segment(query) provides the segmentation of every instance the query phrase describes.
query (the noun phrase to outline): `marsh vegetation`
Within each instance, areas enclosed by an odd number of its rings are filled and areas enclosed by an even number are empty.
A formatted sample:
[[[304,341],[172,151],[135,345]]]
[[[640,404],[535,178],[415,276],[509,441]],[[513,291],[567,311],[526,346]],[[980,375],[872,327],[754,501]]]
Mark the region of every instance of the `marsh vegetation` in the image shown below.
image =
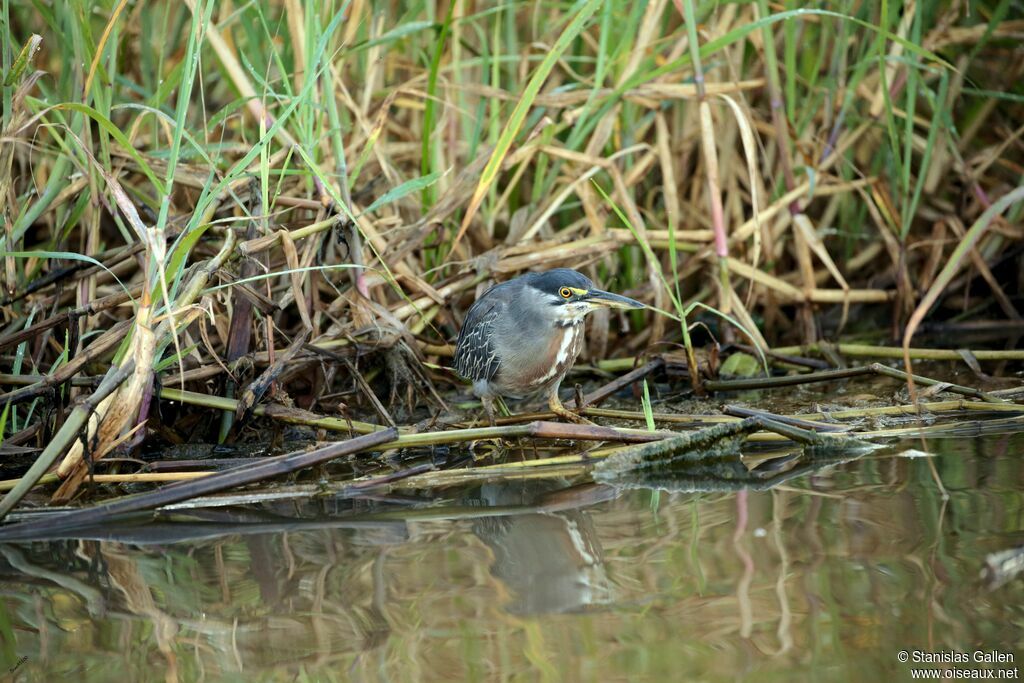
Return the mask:
[[[634,559],[620,525],[639,524],[650,547],[636,552],[674,562],[686,552],[696,591],[711,595],[737,558],[742,571],[754,571],[741,538],[753,528],[736,524],[736,556],[705,575],[698,541],[734,509],[777,534],[779,653],[795,653],[787,594],[787,530],[814,523],[825,507],[846,530],[841,504],[847,486],[897,486],[904,476],[917,523],[936,545],[948,506],[968,517],[977,500],[957,501],[957,485],[988,488],[980,454],[931,444],[980,434],[1000,455],[1006,516],[984,521],[1007,538],[980,538],[953,573],[961,580],[982,565],[982,554],[1019,545],[1020,437],[1024,423],[1024,20],[1017,2],[697,2],[696,0],[470,3],[264,0],[253,2],[0,1],[0,539],[48,541],[66,549],[61,569],[46,565],[26,544],[2,545],[5,576],[28,577],[25,590],[5,596],[4,642],[46,678],[42,640],[22,638],[30,610],[58,614],[57,599],[29,588],[37,578],[69,587],[90,616],[105,596],[82,580],[85,567],[106,566],[128,613],[152,620],[150,645],[168,677],[231,670],[243,657],[216,634],[184,622],[216,593],[250,615],[259,603],[285,614],[297,589],[304,610],[323,615],[326,602],[347,614],[352,630],[310,627],[345,667],[366,666],[365,652],[391,652],[394,635],[423,613],[390,614],[381,596],[350,611],[345,577],[309,592],[335,551],[388,585],[380,566],[413,528],[423,539],[468,542],[467,530],[498,558],[493,578],[515,595],[510,613],[534,614],[559,599],[517,580],[508,538],[522,521],[589,529],[588,505],[611,525],[583,534],[623,564]],[[479,404],[451,369],[454,338],[471,303],[492,284],[531,270],[568,266],[648,307],[590,315],[585,346],[562,399],[596,425],[564,425],[533,403],[485,427]],[[603,560],[550,571],[596,588],[553,612],[620,604],[659,577],[620,574],[611,590]],[[462,643],[469,667],[504,661],[556,675],[540,631],[516,631],[527,642],[510,654]],[[301,531],[304,546],[247,584],[239,554],[266,559]],[[171,556],[159,582],[155,557],[119,544],[192,543],[202,557]],[[755,642],[751,597],[740,595],[738,619],[713,622],[738,639]],[[194,628],[234,659],[185,655]],[[966,616],[971,637],[988,637],[998,616],[982,607]],[[145,512],[154,523],[135,535],[116,526]],[[194,580],[203,599],[160,602]],[[324,672],[314,648],[300,655],[302,671]],[[260,543],[224,535],[252,524]],[[732,440],[709,447],[698,428]],[[836,471],[835,490],[815,490]]]

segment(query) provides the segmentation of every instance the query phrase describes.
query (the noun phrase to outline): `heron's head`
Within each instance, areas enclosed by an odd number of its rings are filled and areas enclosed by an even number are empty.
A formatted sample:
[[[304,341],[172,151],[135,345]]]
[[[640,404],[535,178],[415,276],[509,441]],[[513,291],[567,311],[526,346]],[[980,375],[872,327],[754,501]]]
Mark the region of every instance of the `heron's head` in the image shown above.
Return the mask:
[[[577,271],[565,268],[559,268],[539,273],[533,273],[525,277],[524,300],[522,305],[538,307],[547,315],[559,321],[573,324],[579,322],[589,313],[600,308],[640,309],[645,305],[632,299],[596,288],[591,280]]]

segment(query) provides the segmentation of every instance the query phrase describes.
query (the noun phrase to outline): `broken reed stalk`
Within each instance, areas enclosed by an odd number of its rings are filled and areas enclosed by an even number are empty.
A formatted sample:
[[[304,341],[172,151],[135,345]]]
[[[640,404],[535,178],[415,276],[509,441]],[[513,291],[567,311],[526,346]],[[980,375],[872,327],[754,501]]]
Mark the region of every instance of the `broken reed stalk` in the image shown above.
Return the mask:
[[[613,394],[625,387],[644,378],[656,370],[664,366],[664,359],[659,357],[619,377],[585,396],[582,405],[576,407],[583,409],[600,403]]]
[[[217,470],[193,470],[191,471],[161,472],[146,472],[115,474],[91,474],[88,479],[91,483],[102,484],[143,483],[166,483],[194,479],[215,474]],[[60,483],[60,478],[53,473],[42,476],[36,484],[40,486],[53,483]],[[0,480],[0,492],[12,490],[21,480],[15,479],[13,480]]]
[[[0,351],[36,338],[41,333],[63,324],[68,325],[76,324],[78,319],[109,310],[127,302],[140,295],[143,289],[142,283],[131,284],[127,291],[120,291],[97,300],[68,312],[57,314],[45,319],[26,328],[0,338]]]
[[[0,386],[28,386],[42,382],[48,378],[48,375],[17,374],[19,375],[0,373]],[[96,388],[102,382],[103,377],[97,376],[76,376],[67,381],[72,387]]]
[[[541,439],[597,441],[644,442],[658,440],[666,437],[666,433],[649,431],[543,421],[537,421],[525,424],[449,430],[445,431],[417,433],[404,433],[394,442],[385,446],[389,448],[431,446],[492,439]]]
[[[831,344],[817,343],[801,346],[775,347],[774,352],[780,354],[807,353],[819,353],[826,350],[833,350],[843,356],[868,358],[903,359],[903,349],[899,347],[880,346],[847,343]],[[908,349],[909,356],[914,360],[955,361],[964,361],[965,355],[981,361],[1005,361],[1024,360],[1024,350],[987,350],[915,348]]]
[[[786,417],[797,420],[848,419],[877,416],[917,415],[921,413],[939,414],[970,411],[977,412],[1006,413],[1024,412],[1024,404],[1008,403],[993,403],[982,401],[961,400],[922,402],[916,405],[905,404],[901,405],[851,409],[791,415]],[[670,413],[652,413],[652,417],[656,423],[696,427],[735,421],[740,418],[727,415],[693,415]],[[585,408],[581,414],[590,417],[608,418],[644,422],[647,416],[641,411],[634,411],[600,408]],[[497,420],[498,424],[519,424],[523,422],[556,419],[551,411],[519,414]],[[823,428],[830,425],[814,422]]]
[[[993,403],[1005,403],[1003,399],[996,398],[985,392],[972,388],[901,371],[878,363],[874,363],[868,366],[874,374],[886,376],[907,382],[911,389],[913,399],[913,386],[915,382],[926,386],[941,385],[947,391]]]
[[[776,377],[729,380],[719,380],[705,381],[705,387],[712,391],[730,391],[774,388],[829,381],[873,374],[906,381],[910,379],[923,385],[942,385],[944,390],[993,403],[1004,403],[1005,401],[980,390],[918,375],[908,376],[905,372],[876,363],[867,366]]]
[[[740,406],[727,405],[723,409],[724,414],[740,418],[755,417],[767,419],[779,424],[793,426],[806,430],[832,432],[841,432],[848,431],[852,428],[847,425],[841,425],[816,422],[806,419],[777,414],[766,411]]]
[[[297,424],[333,431],[357,434],[368,434],[386,429],[371,423],[319,415],[311,412],[274,403],[268,403],[254,406],[251,413],[256,416],[267,417],[284,423]],[[241,405],[240,400],[166,387],[159,390],[159,398],[180,403],[236,413]]]
[[[723,441],[751,433],[761,428],[762,419],[751,417],[736,422],[716,425],[702,429],[692,433],[684,434],[652,443],[620,449],[594,466],[595,473],[617,473],[648,465],[659,460],[679,455],[685,461],[690,462],[705,458],[707,451],[716,447],[720,447]]]
[[[134,367],[133,379],[128,386],[119,388],[117,394],[109,396],[97,406],[95,420],[88,421],[86,437],[71,444],[56,473],[65,480],[55,495],[56,500],[65,501],[70,499],[84,480],[88,470],[84,460],[84,441],[92,445],[94,435],[98,436],[94,454],[102,456],[139,414],[140,407],[149,401],[152,388],[153,360],[156,349],[177,336],[176,322],[171,310],[166,311],[164,319],[152,330],[149,318],[150,312],[147,295],[137,312],[132,343],[132,356],[123,363],[132,363]],[[195,308],[188,310],[201,295],[211,277],[234,253],[235,237],[233,231],[226,231],[223,243],[215,255],[195,268],[194,272],[170,306],[185,312],[186,323],[202,312]]]
[[[92,416],[97,406],[116,391],[120,386],[134,371],[134,362],[130,361],[119,367],[111,367],[98,388],[84,401],[74,408],[60,429],[19,482],[0,502],[0,521],[4,518],[68,448]]]
[[[619,449],[595,465],[595,474],[616,475],[637,469],[655,467],[666,464],[696,463],[724,455],[738,446],[737,438],[748,435],[761,429],[806,446],[851,449],[873,448],[871,444],[846,434],[820,433],[777,421],[766,413],[747,417],[736,422],[711,426],[694,432],[669,438],[656,442]]]
[[[432,432],[399,434],[398,430],[393,428],[376,428],[365,436],[387,433],[393,435],[391,439],[375,443],[383,450],[432,446],[492,439],[540,439],[586,441],[613,441],[627,443],[642,443],[667,438],[671,433],[541,421],[535,421],[528,424]],[[1,509],[4,514],[15,505],[32,486],[36,485],[53,460],[43,461],[50,456],[45,450],[30,471],[4,500]],[[318,418],[309,423],[289,412],[283,421],[304,424],[337,431],[349,432],[349,428],[345,421],[334,418]],[[278,417],[272,412],[263,412],[269,417]],[[273,458],[263,458],[261,462],[270,463]],[[221,409],[232,410],[230,406],[220,405]],[[61,447],[66,444],[66,440],[61,442]],[[229,399],[218,399],[225,403]],[[222,474],[235,470],[226,470]]]
[[[584,475],[593,464],[633,447],[627,446],[578,454],[559,455],[546,458],[509,463],[443,470],[428,473],[402,481],[397,487],[403,489],[419,489],[454,484],[462,484],[504,476],[514,476],[518,479],[530,478],[567,477]],[[865,439],[884,438],[913,438],[932,435],[948,435],[955,432],[948,426],[935,425],[924,428],[919,427],[856,433],[854,439],[844,440],[843,435],[832,435],[840,441],[829,440],[824,446],[836,445],[842,450],[844,445],[852,448],[855,453],[871,446]],[[747,437],[747,443],[755,443],[779,445],[792,441],[790,437],[774,432],[751,432]],[[1009,425],[995,425],[996,429],[1019,429],[1023,426],[1019,420]],[[990,422],[971,423],[976,426],[985,425]],[[727,426],[739,424],[738,420]],[[700,461],[695,455],[694,462]]]
[[[378,432],[331,444],[310,452],[301,451],[263,460],[255,465],[244,465],[197,479],[171,484],[155,491],[129,496],[81,510],[59,514],[0,528],[0,541],[31,538],[34,533],[55,528],[66,529],[100,523],[114,516],[143,511],[240,486],[258,482],[338,458],[377,448],[397,437],[397,430],[388,429]]]
[[[98,359],[122,342],[124,336],[131,325],[131,321],[125,320],[114,325],[91,343],[84,351],[52,373],[44,376],[36,383],[0,395],[0,407],[34,399],[48,393],[61,384],[71,379],[81,371],[85,365]]]

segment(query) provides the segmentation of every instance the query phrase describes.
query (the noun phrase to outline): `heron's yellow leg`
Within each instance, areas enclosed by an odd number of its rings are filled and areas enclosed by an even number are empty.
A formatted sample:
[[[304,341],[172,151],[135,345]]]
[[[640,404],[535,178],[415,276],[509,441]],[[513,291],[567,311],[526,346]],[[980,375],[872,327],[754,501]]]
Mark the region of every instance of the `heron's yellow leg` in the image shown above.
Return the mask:
[[[566,408],[560,400],[556,389],[549,394],[548,401],[548,406],[550,410],[560,417],[571,422],[578,424],[585,424],[592,425],[595,424],[580,415]]]

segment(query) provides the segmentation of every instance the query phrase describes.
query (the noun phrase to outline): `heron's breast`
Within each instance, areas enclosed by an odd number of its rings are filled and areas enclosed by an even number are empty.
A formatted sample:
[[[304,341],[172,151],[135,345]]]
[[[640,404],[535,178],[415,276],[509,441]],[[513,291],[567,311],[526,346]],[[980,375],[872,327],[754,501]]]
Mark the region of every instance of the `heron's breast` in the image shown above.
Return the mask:
[[[557,326],[547,340],[520,338],[516,353],[511,353],[502,359],[497,379],[502,386],[510,391],[526,394],[542,390],[562,378],[572,366],[582,349],[584,325]]]

